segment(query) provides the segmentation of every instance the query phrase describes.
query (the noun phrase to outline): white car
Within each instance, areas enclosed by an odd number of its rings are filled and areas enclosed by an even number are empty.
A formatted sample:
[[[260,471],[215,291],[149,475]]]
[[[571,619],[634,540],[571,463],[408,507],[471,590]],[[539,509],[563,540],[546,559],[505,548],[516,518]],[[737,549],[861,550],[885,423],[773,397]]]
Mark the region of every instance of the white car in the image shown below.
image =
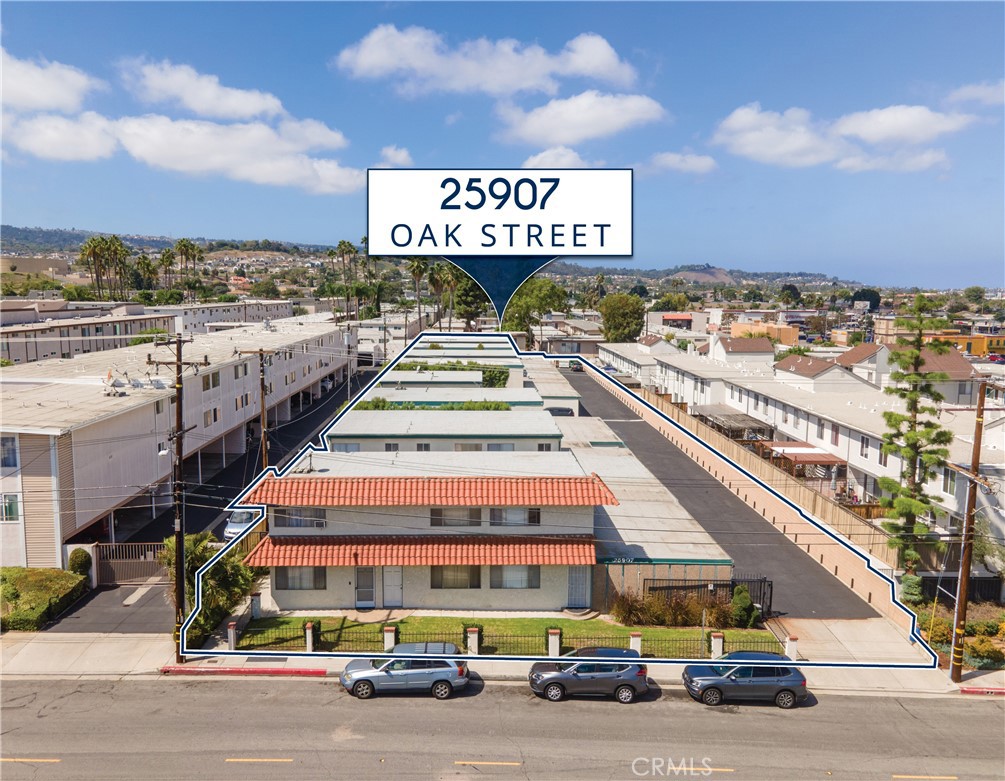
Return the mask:
[[[228,541],[233,539],[243,532],[256,521],[256,513],[252,511],[239,511],[232,512],[227,521],[223,534],[224,541]]]

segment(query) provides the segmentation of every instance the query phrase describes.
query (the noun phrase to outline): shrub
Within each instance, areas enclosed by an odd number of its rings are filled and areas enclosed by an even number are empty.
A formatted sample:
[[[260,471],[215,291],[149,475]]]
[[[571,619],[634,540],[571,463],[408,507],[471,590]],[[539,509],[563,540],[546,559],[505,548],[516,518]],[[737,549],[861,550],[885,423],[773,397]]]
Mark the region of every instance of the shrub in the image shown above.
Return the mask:
[[[943,619],[937,619],[931,624],[931,628],[929,632],[929,642],[935,644],[947,644],[952,642],[952,627],[949,622]]]
[[[971,622],[967,622],[966,627],[966,634],[971,635],[987,637],[993,637],[999,632],[999,621],[993,620],[979,620]]]
[[[3,630],[26,631],[36,631],[42,628],[46,622],[53,620],[86,593],[89,584],[87,578],[64,570],[39,568],[5,567],[0,572],[0,581],[3,585],[3,597],[10,609],[9,613],[0,619],[0,626]]]
[[[708,613],[707,617],[709,626],[715,629],[725,629],[733,627],[733,618],[732,605],[728,603],[715,603],[708,607]]]
[[[760,618],[759,612],[754,606],[749,594],[749,590],[746,586],[741,584],[735,587],[732,602],[732,617],[734,626],[742,628],[749,628],[755,626]]]
[[[912,605],[917,605],[924,601],[924,597],[922,591],[922,577],[911,574],[905,574],[901,580],[901,600],[907,604]]]
[[[611,609],[611,615],[620,623],[624,625],[640,625],[639,618],[642,612],[642,598],[633,592],[620,592],[615,597]]]
[[[76,548],[70,554],[68,561],[68,570],[76,574],[89,577],[92,565],[92,558],[90,554],[86,549],[80,548]]]
[[[1005,662],[1005,652],[998,646],[994,642],[991,638],[982,636],[970,641],[965,644],[967,650],[971,656],[991,662],[996,663]]]
[[[1005,639],[1005,621],[1001,621],[998,626],[997,636],[1001,639]]]

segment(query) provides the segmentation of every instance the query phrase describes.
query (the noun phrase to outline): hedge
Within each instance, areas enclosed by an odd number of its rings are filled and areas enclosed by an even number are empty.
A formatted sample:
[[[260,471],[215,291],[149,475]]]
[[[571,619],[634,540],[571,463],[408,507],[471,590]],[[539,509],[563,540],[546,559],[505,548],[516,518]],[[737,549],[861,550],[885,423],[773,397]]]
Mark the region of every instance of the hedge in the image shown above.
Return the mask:
[[[16,631],[37,631],[68,608],[88,591],[89,581],[87,577],[60,570],[39,568],[5,567],[0,570],[0,580],[4,585],[3,591],[5,599],[17,594],[10,604],[11,610],[0,618],[0,629]]]

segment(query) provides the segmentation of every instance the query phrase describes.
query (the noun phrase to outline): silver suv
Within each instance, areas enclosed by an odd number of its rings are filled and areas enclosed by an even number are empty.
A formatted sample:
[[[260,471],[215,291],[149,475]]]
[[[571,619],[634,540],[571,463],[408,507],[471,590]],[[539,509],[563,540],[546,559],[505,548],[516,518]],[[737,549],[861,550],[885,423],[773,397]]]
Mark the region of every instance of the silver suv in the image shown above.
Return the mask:
[[[368,699],[378,692],[422,691],[431,693],[438,700],[448,699],[455,690],[465,687],[468,682],[468,670],[465,661],[413,658],[394,659],[355,659],[348,662],[340,676],[340,682],[346,691],[360,699]],[[396,645],[393,650],[395,654],[406,656],[412,654],[461,654],[457,646],[450,643],[431,643],[408,643]]]
[[[635,650],[608,648],[584,648],[574,652],[569,661],[535,663],[531,668],[528,679],[532,691],[553,702],[561,701],[566,695],[599,695],[614,696],[619,703],[627,704],[648,691],[647,666],[638,662],[639,654]],[[610,659],[610,661],[575,661],[575,656]]]

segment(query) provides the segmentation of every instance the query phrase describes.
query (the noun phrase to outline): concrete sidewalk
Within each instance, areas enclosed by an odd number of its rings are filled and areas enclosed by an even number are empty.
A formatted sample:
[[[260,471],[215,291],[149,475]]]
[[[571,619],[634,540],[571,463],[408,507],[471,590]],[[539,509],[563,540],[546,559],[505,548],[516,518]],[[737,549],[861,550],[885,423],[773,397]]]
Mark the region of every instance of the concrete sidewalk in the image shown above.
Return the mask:
[[[124,676],[143,674],[158,674],[164,665],[174,662],[174,647],[170,635],[165,633],[146,634],[42,632],[7,632],[0,639],[0,674],[4,677],[12,676],[53,677],[70,678],[95,675]]]

